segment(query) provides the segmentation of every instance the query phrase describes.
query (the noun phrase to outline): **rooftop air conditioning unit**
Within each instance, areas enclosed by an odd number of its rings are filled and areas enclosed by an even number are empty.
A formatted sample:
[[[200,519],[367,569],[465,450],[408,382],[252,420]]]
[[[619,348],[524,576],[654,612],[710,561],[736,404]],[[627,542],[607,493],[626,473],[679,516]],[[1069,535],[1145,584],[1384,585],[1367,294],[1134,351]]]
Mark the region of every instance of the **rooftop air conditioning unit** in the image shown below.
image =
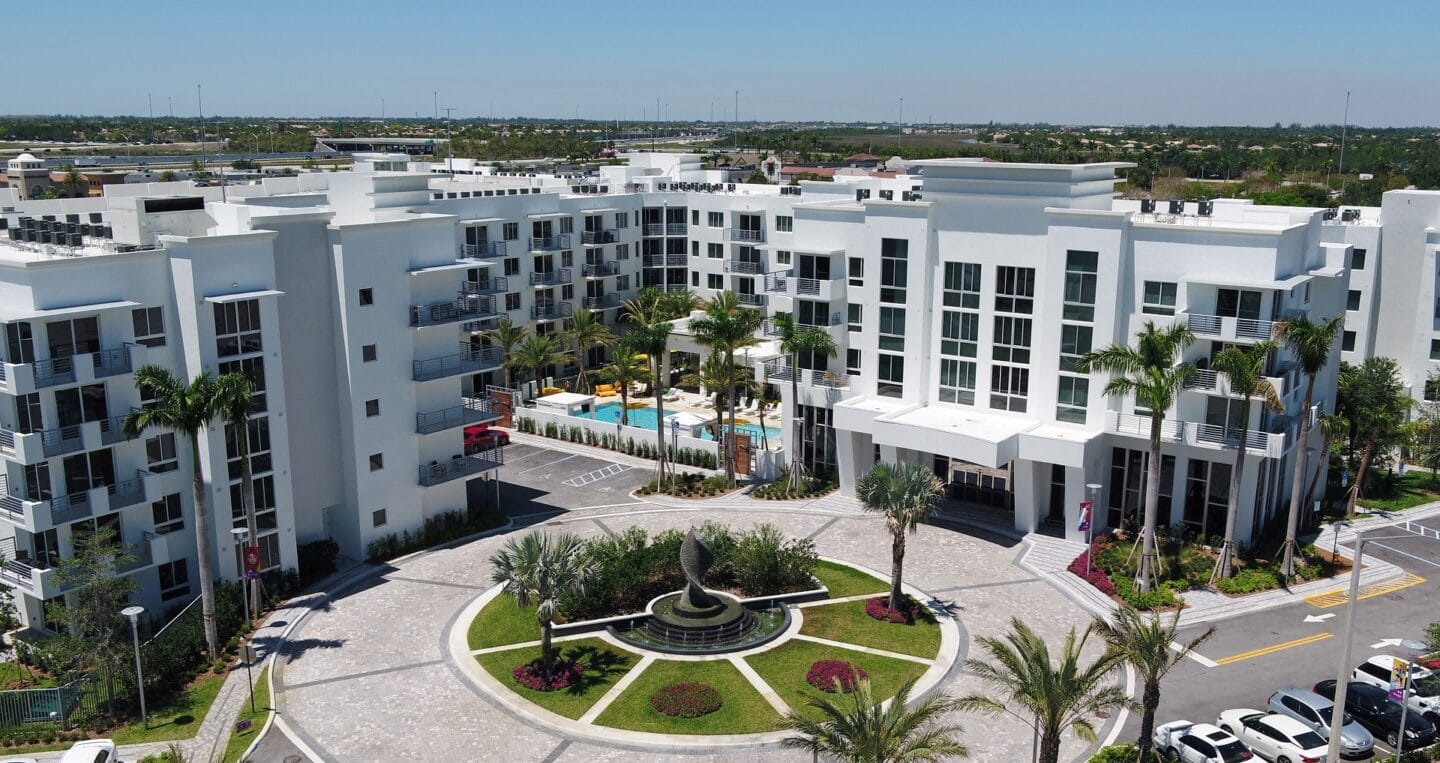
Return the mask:
[[[1141,199],[1140,204],[1141,213],[1152,214],[1156,211],[1156,201],[1153,199]]]
[[[1322,214],[1322,220],[1334,220],[1337,215],[1337,210],[1333,209],[1325,209]]]
[[[1198,214],[1201,216],[1210,216],[1213,212],[1213,201],[1206,200],[1198,202]]]
[[[727,191],[732,192],[736,190],[736,183],[727,183]]]
[[[1341,220],[1344,222],[1354,222],[1360,220],[1360,210],[1352,209],[1341,210]]]
[[[879,190],[879,197],[884,200],[893,200],[893,190]]]
[[[1168,209],[1170,214],[1184,214],[1184,200],[1173,199],[1168,201]]]

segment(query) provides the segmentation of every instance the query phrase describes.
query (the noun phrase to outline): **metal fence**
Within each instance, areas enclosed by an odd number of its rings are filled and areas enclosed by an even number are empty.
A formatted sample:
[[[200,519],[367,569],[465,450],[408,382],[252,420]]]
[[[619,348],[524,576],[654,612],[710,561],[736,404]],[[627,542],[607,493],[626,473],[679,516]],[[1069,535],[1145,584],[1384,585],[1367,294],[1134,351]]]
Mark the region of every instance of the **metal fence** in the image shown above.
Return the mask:
[[[54,724],[62,728],[67,728],[95,717],[101,713],[104,702],[102,692],[97,689],[94,678],[80,677],[56,687],[0,691],[0,731],[38,724]]]

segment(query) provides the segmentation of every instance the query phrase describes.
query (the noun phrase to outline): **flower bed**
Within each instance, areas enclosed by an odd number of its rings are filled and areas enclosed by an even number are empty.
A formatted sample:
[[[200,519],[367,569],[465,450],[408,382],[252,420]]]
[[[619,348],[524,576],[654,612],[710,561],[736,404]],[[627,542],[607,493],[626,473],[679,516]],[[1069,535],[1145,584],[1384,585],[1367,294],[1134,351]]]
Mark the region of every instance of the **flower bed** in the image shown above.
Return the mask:
[[[829,693],[849,693],[854,691],[857,681],[869,678],[868,674],[862,669],[840,660],[827,659],[814,662],[806,673],[806,680],[811,686]]]
[[[865,608],[866,614],[874,619],[892,623],[914,623],[921,615],[923,608],[913,597],[905,596],[901,607],[893,610],[889,606],[889,595],[867,599]]]
[[[697,718],[715,712],[723,706],[723,701],[719,692],[713,687],[706,684],[693,682],[682,682],[663,687],[652,694],[649,699],[650,706],[656,711],[666,716],[680,718]]]
[[[1068,565],[1068,571],[1084,580],[1108,596],[1115,595],[1116,589],[1107,572],[1099,566],[1095,564],[1088,554],[1083,552]]]
[[[556,663],[549,676],[544,673],[542,662],[538,659],[515,667],[512,674],[517,683],[536,691],[555,691],[567,688],[579,680],[585,669],[584,663],[561,661]]]
[[[677,479],[653,480],[635,491],[640,496],[661,493],[684,498],[702,498],[719,496],[734,490],[735,486],[728,483],[724,477],[719,475],[707,477],[697,473],[679,474]]]

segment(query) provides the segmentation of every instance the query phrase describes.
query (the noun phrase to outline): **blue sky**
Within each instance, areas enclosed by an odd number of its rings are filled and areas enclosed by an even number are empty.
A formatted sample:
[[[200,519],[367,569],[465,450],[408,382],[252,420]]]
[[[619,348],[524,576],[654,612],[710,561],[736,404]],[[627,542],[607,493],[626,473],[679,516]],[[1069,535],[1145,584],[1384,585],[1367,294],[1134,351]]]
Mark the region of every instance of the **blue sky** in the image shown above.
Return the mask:
[[[895,120],[903,97],[905,121],[1234,124],[1339,123],[1349,89],[1353,124],[1440,125],[1440,3],[1423,0],[1231,0],[907,2],[776,0],[701,5],[682,2],[532,2],[244,0],[236,3],[11,0],[7,5],[6,95],[0,113],[145,114],[150,92],[156,114],[195,115],[197,83],[202,84],[207,115],[379,115],[383,97],[387,114],[432,114],[432,91],[459,116],[575,116],[610,119],[653,117],[657,97],[671,119],[729,118],[737,88],[741,119]]]

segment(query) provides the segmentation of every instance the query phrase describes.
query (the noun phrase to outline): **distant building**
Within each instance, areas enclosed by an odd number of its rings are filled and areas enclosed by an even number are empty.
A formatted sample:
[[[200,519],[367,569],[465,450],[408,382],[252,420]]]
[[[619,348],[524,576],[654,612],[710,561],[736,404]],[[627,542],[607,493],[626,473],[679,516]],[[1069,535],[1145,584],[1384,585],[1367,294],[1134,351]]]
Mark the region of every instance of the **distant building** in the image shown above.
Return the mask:
[[[43,161],[28,153],[23,153],[7,161],[4,175],[0,179],[5,186],[17,189],[19,200],[41,199],[54,184],[49,170]]]

